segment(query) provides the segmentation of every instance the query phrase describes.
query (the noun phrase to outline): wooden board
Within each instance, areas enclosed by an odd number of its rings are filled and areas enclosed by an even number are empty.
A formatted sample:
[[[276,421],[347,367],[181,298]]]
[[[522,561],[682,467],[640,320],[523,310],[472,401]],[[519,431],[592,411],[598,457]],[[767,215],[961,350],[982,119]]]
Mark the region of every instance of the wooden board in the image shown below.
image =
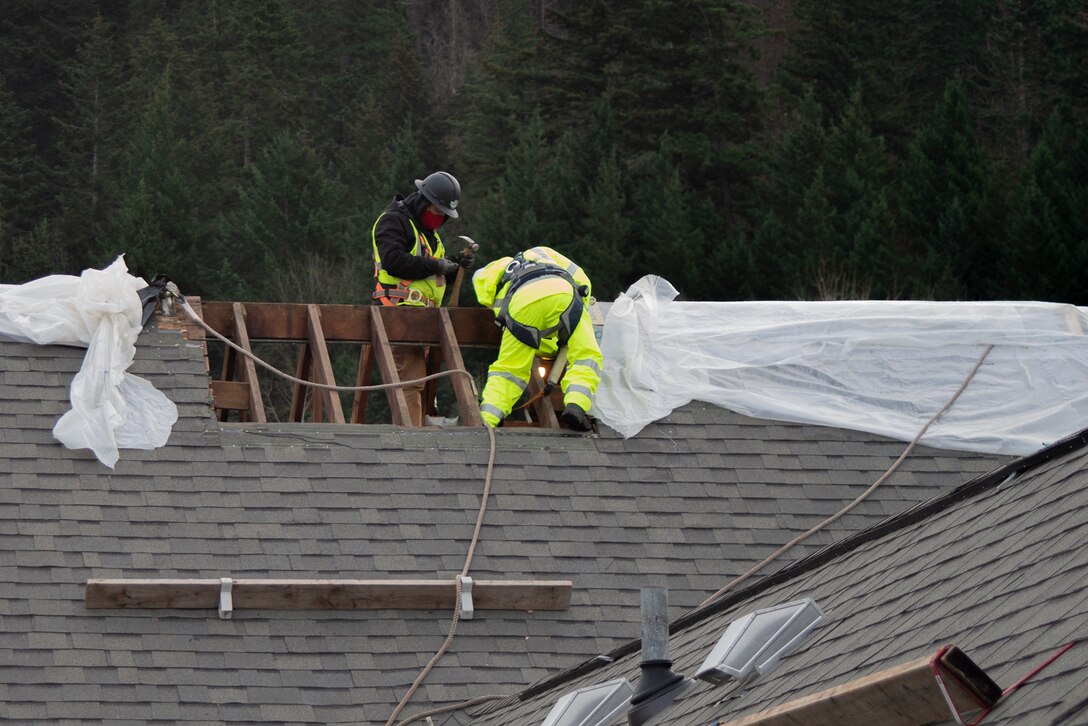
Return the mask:
[[[401,382],[399,378],[384,325],[384,310],[395,311],[397,308],[382,308],[373,305],[370,309],[371,327],[375,336],[374,346],[376,357],[383,383],[390,384]],[[406,397],[401,386],[385,389],[389,403],[393,425],[408,426],[413,426],[408,409]]]
[[[307,304],[308,326],[308,341],[312,359],[314,382],[326,385],[336,385],[330,357],[326,345],[319,306]],[[339,395],[336,391],[323,388],[313,388],[310,395],[315,402],[314,421],[325,420],[334,423],[344,423],[345,419]],[[320,407],[316,403],[320,401]]]
[[[357,388],[370,385],[373,360],[373,346],[364,342],[360,349],[360,353],[355,384]],[[356,390],[353,394],[353,403],[350,423],[361,424],[366,422],[366,409],[368,398],[368,392],[364,390]]]
[[[277,340],[301,342],[308,339],[308,313],[306,303],[237,303],[202,301],[203,320],[212,328],[230,337],[233,304],[244,305],[246,323],[250,339],[257,341]],[[422,344],[437,343],[439,339],[439,317],[435,308],[403,306],[387,309],[383,318],[389,339],[393,342],[406,342]],[[325,337],[328,342],[372,342],[370,311],[373,305],[343,305],[319,304],[319,309]],[[460,346],[499,346],[502,331],[494,325],[494,314],[486,308],[468,307],[446,308]]]
[[[921,726],[954,718],[950,708],[931,669],[932,656],[926,656],[902,665],[790,702],[769,710],[726,723],[721,726],[811,726],[815,724],[834,724],[838,726]],[[996,687],[980,669],[964,657],[956,659],[960,672],[970,671],[966,677],[946,677],[945,681],[957,704],[972,703],[976,709],[982,692],[992,693]]]
[[[469,380],[461,374],[457,374],[450,377],[450,381],[455,393],[462,425],[476,427],[480,426],[482,422],[478,401]],[[442,309],[440,315],[441,350],[447,363],[447,370],[464,370],[465,366],[453,332],[448,310]]]
[[[254,362],[249,356],[239,356],[238,364],[242,366],[242,379],[249,387],[250,397],[246,420],[262,423],[266,422],[266,416]],[[233,328],[235,332],[235,342],[245,350],[252,351],[246,320],[245,308],[239,303],[234,303],[231,308]]]
[[[456,590],[455,580],[325,580],[239,579],[232,582],[233,609],[453,609]],[[85,606],[92,609],[117,608],[148,608],[213,609],[219,606],[220,579],[93,579],[86,581]],[[569,608],[572,585],[571,581],[474,581],[472,591],[474,610],[564,610]]]
[[[210,386],[215,406],[218,409],[248,411],[250,403],[250,385],[243,382],[223,380],[210,380]]]

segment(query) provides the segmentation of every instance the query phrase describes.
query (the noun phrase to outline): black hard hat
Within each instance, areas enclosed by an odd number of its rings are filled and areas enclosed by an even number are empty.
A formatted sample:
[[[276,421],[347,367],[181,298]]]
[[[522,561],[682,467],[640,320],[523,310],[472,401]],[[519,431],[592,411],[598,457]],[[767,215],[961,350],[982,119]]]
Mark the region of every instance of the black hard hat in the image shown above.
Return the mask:
[[[440,171],[432,173],[422,180],[415,180],[415,186],[426,199],[440,209],[443,213],[452,218],[459,218],[457,208],[460,197],[460,186],[457,180],[449,173]]]

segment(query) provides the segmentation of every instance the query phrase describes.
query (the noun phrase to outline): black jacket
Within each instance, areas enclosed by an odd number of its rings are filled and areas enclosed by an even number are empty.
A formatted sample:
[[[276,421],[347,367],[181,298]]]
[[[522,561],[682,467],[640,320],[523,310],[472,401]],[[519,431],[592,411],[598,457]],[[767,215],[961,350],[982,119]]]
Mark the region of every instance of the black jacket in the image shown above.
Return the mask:
[[[412,255],[412,251],[415,246],[414,232],[410,220],[415,223],[416,229],[425,236],[433,251],[436,246],[435,233],[423,228],[419,220],[422,211],[426,209],[428,202],[418,192],[403,198],[398,194],[386,208],[372,231],[383,268],[389,274],[399,278],[410,280],[420,279],[437,273],[439,268],[437,261],[433,258]]]

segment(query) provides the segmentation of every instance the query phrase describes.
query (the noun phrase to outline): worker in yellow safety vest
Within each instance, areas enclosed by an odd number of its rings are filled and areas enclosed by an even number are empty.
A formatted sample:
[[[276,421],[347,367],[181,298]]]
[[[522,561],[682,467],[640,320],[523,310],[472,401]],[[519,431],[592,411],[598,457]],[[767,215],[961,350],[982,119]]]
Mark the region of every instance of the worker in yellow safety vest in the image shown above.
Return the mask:
[[[378,217],[371,229],[375,267],[375,289],[372,296],[375,303],[387,306],[413,306],[440,307],[446,290],[446,277],[454,275],[460,266],[471,268],[474,255],[467,249],[448,259],[438,230],[449,218],[459,218],[460,185],[452,175],[442,170],[415,181],[416,191],[405,197],[397,195]],[[400,380],[417,380],[426,377],[426,350],[419,346],[391,346],[391,351]],[[412,424],[420,427],[423,417],[422,394],[425,384],[419,383],[403,387]]]
[[[581,267],[550,247],[534,247],[515,256],[497,259],[476,272],[473,277],[473,286],[479,303],[492,309],[503,332],[498,357],[490,367],[481,400],[481,415],[486,424],[495,428],[509,414],[528,386],[535,357],[554,360],[565,347],[567,368],[560,382],[565,407],[561,418],[569,428],[585,431],[591,429],[589,414],[600,378],[603,361],[588,308],[591,294],[591,282]]]

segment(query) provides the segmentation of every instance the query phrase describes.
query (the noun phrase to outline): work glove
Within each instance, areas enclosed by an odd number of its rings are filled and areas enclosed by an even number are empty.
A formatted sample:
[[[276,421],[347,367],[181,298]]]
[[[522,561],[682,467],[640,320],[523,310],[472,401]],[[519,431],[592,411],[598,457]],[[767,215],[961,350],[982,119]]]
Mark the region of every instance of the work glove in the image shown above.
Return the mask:
[[[588,431],[592,428],[589,418],[584,410],[576,404],[567,404],[561,416],[562,421],[572,430],[581,431]]]
[[[435,273],[446,276],[454,274],[459,268],[459,264],[451,259],[443,258],[435,258],[436,268]]]
[[[479,249],[479,245],[469,237],[461,235],[454,239],[454,243],[464,245],[459,253],[449,257],[466,269],[470,269],[474,266],[475,260],[475,252]]]
[[[470,269],[474,266],[475,260],[475,255],[473,251],[467,248],[455,255],[451,255],[448,259],[453,261],[465,269]]]

